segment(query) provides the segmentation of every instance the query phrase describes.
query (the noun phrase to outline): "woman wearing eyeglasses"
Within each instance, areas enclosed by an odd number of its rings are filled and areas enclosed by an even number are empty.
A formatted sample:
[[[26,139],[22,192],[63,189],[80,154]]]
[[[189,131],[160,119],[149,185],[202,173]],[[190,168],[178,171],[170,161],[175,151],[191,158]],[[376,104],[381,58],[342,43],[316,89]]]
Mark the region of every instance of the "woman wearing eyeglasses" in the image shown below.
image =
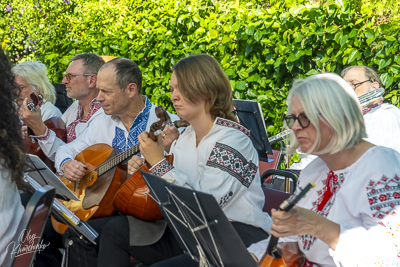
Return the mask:
[[[281,238],[280,241],[297,242],[307,261],[307,266],[398,266],[400,259],[400,154],[392,149],[371,144],[363,139],[366,135],[363,117],[357,97],[350,85],[336,74],[319,74],[296,82],[291,90],[287,99],[289,115],[285,118],[288,125],[293,131],[289,152],[293,152],[298,148],[305,152],[319,156],[300,173],[298,191],[312,181],[316,186],[289,212],[273,210],[272,215],[273,222],[271,234]]]
[[[30,93],[35,93],[36,95],[40,95],[42,102],[39,106],[41,111],[42,120],[45,121],[53,117],[61,117],[62,114],[58,108],[54,105],[56,100],[56,94],[54,86],[50,82],[47,76],[47,70],[46,66],[42,63],[38,61],[28,61],[19,64],[13,67],[12,70],[15,76],[15,81],[17,85],[21,90],[19,98],[17,102],[18,106],[21,106],[25,100],[26,104],[31,101]]]

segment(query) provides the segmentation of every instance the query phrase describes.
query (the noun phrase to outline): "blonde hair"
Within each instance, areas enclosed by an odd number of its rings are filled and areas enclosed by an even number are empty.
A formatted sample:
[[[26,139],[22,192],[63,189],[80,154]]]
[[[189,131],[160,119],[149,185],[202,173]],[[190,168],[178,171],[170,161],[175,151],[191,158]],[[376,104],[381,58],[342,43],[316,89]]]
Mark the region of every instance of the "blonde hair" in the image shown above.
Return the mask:
[[[184,98],[191,103],[198,103],[200,99],[205,100],[206,106],[213,117],[219,117],[231,120],[237,122],[237,118],[233,113],[233,103],[231,86],[229,80],[217,60],[209,55],[205,54],[193,54],[181,60],[172,68],[177,78],[179,90]]]
[[[38,94],[41,94],[46,101],[55,104],[56,98],[56,94],[54,86],[51,84],[47,75],[47,68],[42,62],[38,61],[27,61],[17,65],[12,68],[12,72],[13,72],[15,76],[18,76],[23,79],[31,86],[33,91]]]
[[[360,105],[357,97],[352,87],[338,75],[331,73],[312,75],[304,80],[296,80],[288,95],[287,102],[289,112],[292,108],[292,99],[296,96],[302,105],[305,114],[316,129],[317,135],[316,140],[309,151],[302,152],[317,154],[333,154],[345,149],[353,147],[360,142],[362,138],[367,137],[364,121]],[[327,146],[320,151],[314,151],[321,144],[320,119],[333,130],[333,136]],[[293,153],[300,145],[292,135],[292,141],[288,152]]]

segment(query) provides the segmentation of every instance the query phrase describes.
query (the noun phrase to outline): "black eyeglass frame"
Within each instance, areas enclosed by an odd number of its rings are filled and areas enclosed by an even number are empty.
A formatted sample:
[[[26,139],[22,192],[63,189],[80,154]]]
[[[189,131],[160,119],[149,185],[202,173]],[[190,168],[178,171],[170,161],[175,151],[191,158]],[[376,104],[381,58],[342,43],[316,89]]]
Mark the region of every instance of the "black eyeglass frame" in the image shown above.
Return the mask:
[[[307,116],[306,117],[305,113],[300,113],[299,116],[291,115],[293,114],[285,116],[284,118],[288,127],[289,127],[291,130],[293,126],[296,120],[297,120],[300,126],[304,129],[308,127],[309,127],[310,123],[311,123]],[[301,117],[303,117],[306,119],[304,120],[303,118],[303,123],[305,120],[307,124],[305,125],[303,125]]]
[[[96,74],[81,74],[77,75],[69,73],[65,73],[64,76],[65,78],[66,76],[67,81],[70,82],[73,77],[84,76],[89,76],[94,75]]]
[[[353,83],[350,84],[355,91],[359,86],[360,86],[366,82],[372,82],[371,79],[370,79],[357,83],[353,84]]]

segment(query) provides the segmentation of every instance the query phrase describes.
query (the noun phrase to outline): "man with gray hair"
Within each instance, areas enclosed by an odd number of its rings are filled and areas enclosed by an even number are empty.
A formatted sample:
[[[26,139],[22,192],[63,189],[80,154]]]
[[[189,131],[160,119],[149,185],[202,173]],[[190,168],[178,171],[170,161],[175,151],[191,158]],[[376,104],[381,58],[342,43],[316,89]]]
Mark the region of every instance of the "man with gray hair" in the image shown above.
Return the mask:
[[[78,136],[96,119],[100,118],[99,116],[103,111],[100,104],[96,98],[98,91],[96,84],[98,71],[105,62],[99,55],[92,53],[83,53],[75,56],[70,60],[70,64],[66,71],[62,81],[66,86],[67,96],[76,100],[62,115],[62,119],[66,125],[67,143],[71,142]],[[62,140],[57,137],[54,131],[48,129],[42,121],[40,112],[32,112],[24,105],[20,111],[20,116],[23,121],[34,133],[31,137],[37,140],[42,150],[48,158],[54,161],[56,152],[59,147],[65,144]]]
[[[400,110],[396,106],[387,103],[383,103],[383,98],[381,97],[373,101],[363,108],[364,119],[368,136],[366,140],[374,144],[392,148],[400,152],[400,142],[399,138],[400,134]],[[341,74],[344,80],[351,85],[358,97],[366,94],[378,88],[381,88],[382,84],[378,74],[375,70],[367,66],[351,66],[344,69]]]

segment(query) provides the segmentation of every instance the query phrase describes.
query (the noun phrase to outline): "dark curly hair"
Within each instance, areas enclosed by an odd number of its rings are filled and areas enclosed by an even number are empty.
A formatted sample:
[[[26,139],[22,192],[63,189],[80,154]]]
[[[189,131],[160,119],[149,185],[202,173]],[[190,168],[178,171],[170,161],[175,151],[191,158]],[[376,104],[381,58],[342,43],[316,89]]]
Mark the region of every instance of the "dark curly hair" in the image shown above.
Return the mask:
[[[0,104],[0,169],[2,171],[8,170],[10,182],[15,182],[19,188],[22,188],[23,182],[23,167],[25,163],[25,150],[21,133],[21,125],[16,106],[16,100],[20,90],[17,87],[14,81],[14,76],[11,71],[11,65],[3,50],[0,47]]]

